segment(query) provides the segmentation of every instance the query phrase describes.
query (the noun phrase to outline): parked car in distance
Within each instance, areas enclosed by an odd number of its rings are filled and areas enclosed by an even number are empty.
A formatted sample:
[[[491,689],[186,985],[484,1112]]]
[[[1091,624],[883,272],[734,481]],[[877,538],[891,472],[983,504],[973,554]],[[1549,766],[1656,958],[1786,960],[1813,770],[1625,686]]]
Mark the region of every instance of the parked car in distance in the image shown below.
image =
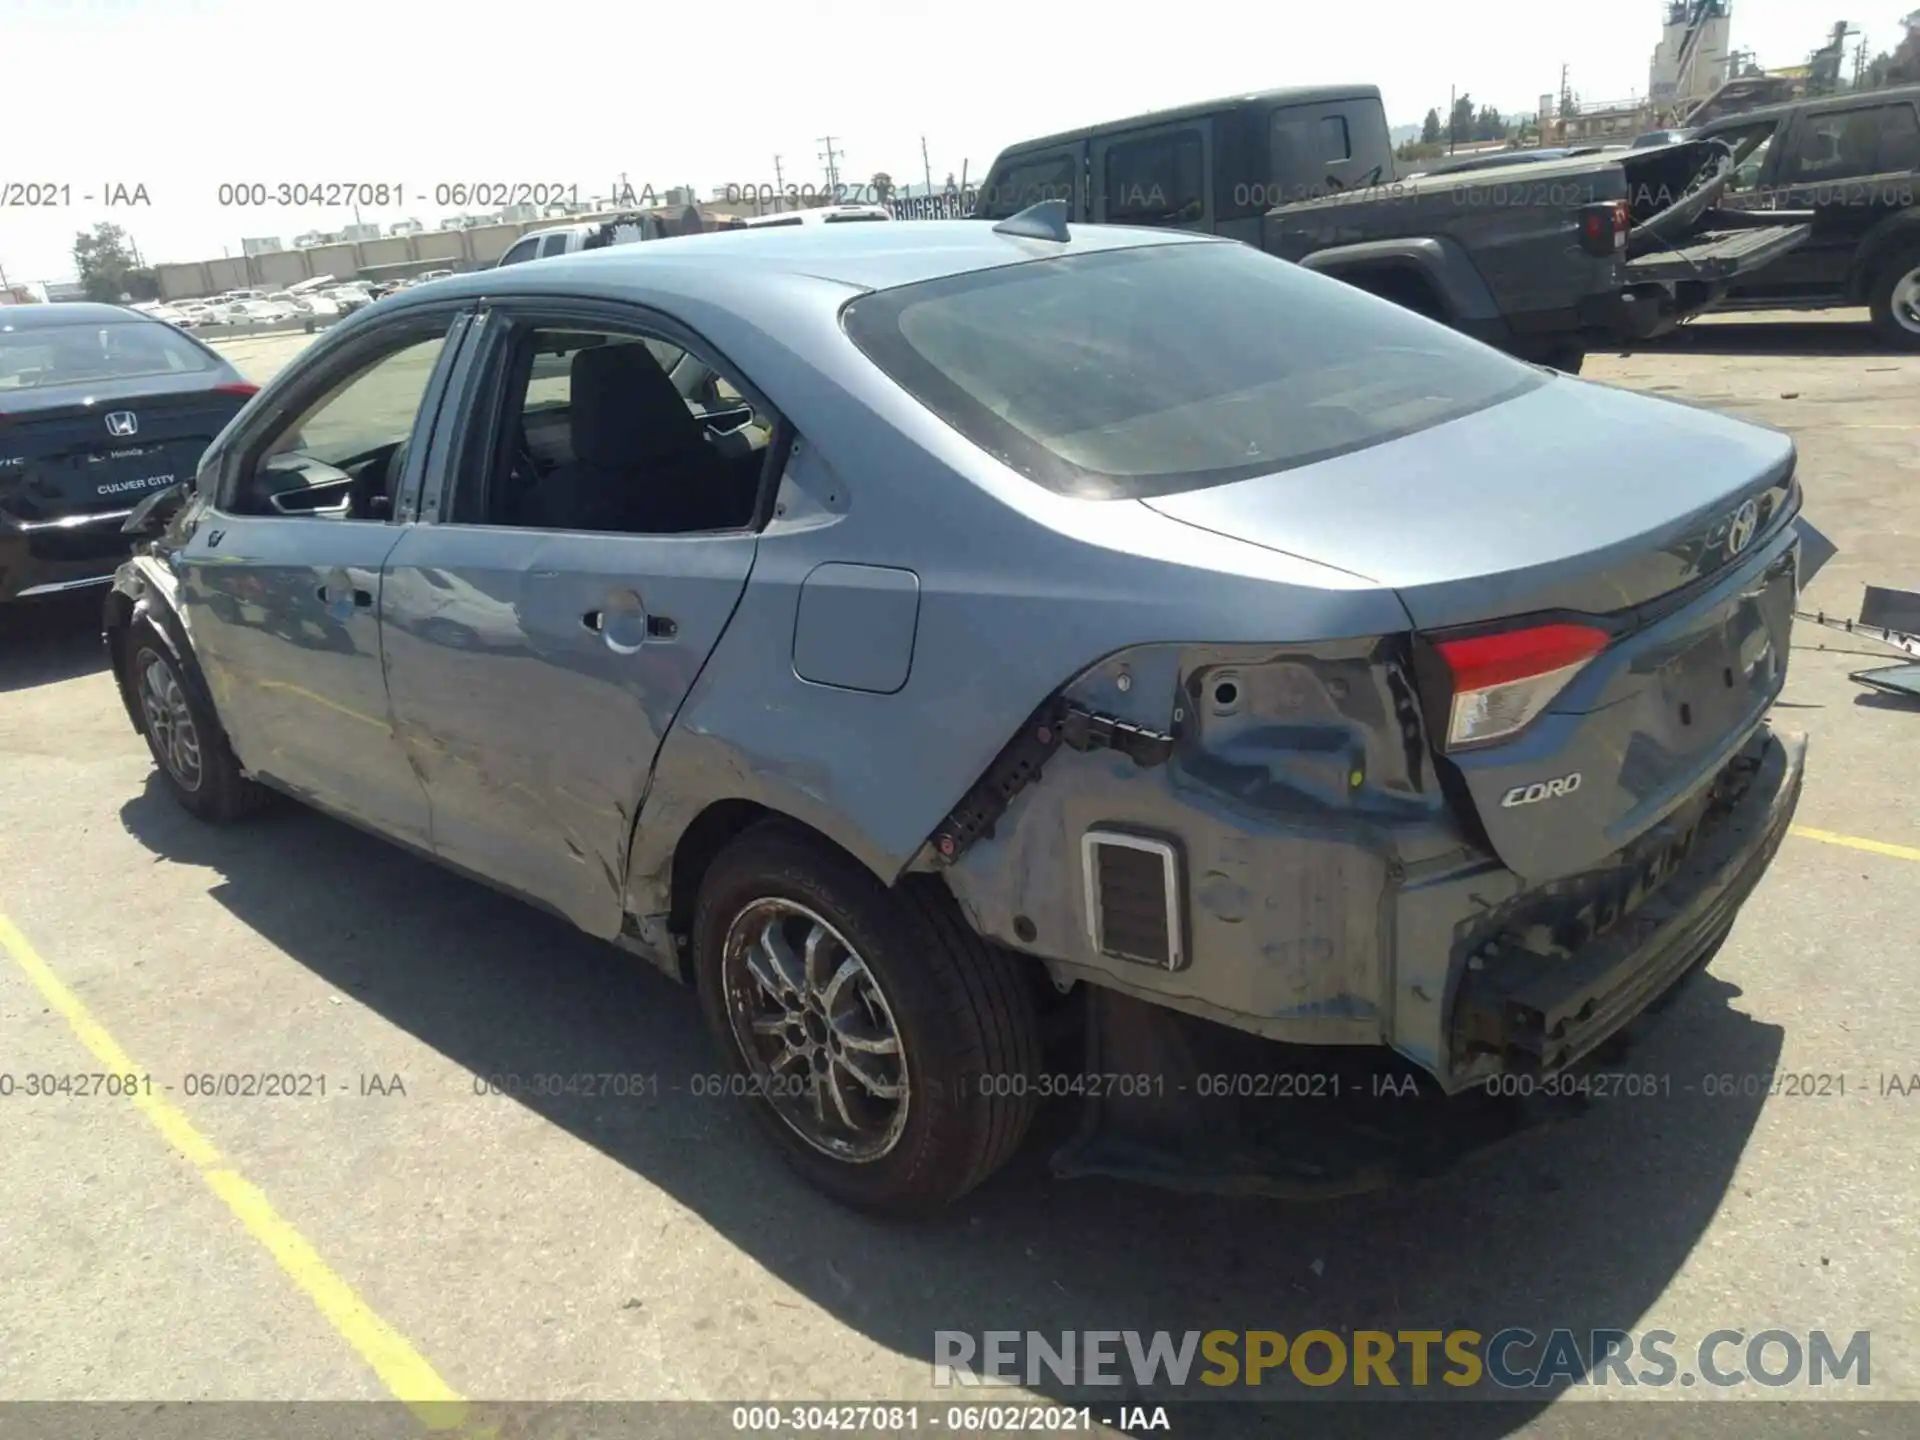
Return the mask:
[[[866,204],[847,204],[801,208],[765,215],[741,218],[738,228],[756,229],[767,228],[787,228],[804,225],[894,220],[891,213],[885,206]]]
[[[137,501],[191,476],[202,451],[256,388],[215,351],[170,324],[129,307],[74,302],[0,310],[0,602],[106,584],[131,547],[121,528]]]
[[[1513,166],[1601,153],[1602,146],[1585,146],[1503,150],[1458,157],[1442,157],[1401,178],[1414,179],[1429,175],[1453,174],[1470,171],[1507,168]]]
[[[601,220],[546,227],[528,233],[512,244],[496,262],[495,269],[535,259],[664,238],[666,231],[659,216],[648,212],[631,212]]]
[[[1711,142],[1644,151],[1593,152],[1526,164],[1524,182],[1470,170],[1397,179],[1390,134],[1378,87],[1352,85],[1286,89],[1221,98],[1022,141],[1000,153],[984,182],[976,215],[995,220],[1044,198],[1066,199],[1071,218],[1214,233],[1241,240],[1388,298],[1528,360],[1577,373],[1588,348],[1650,338],[1712,308],[1730,282],[1794,248],[1808,233],[1803,225],[1722,221],[1713,204],[1730,173],[1724,146]]]
[[[1723,203],[1761,222],[1799,220],[1810,225],[1810,239],[1795,251],[1733,283],[1723,309],[1820,309],[1866,305],[1879,336],[1897,348],[1920,351],[1920,150],[1920,86],[1839,95],[1731,115],[1698,128],[1698,136],[1723,142],[1734,150],[1736,169]]]
[[[1578,1074],[1718,948],[1785,833],[1800,791],[1803,743],[1767,725],[1789,661],[1801,526],[1795,445],[1783,434],[1683,404],[1558,376],[1251,246],[1176,230],[1066,225],[1057,203],[1010,218],[703,235],[439,281],[346,319],[285,366],[204,456],[192,495],[155,499],[105,612],[110,652],[127,711],[178,803],[208,821],[237,821],[282,791],[535,902],[692,984],[733,1090],[802,1175],[850,1205],[920,1214],[971,1188],[1014,1153],[1035,1111],[1043,1065],[1150,1075],[1144,1089],[1095,1088],[1066,1168],[1214,1188],[1330,1191],[1443,1163],[1521,1119],[1486,1083]],[[1342,1068],[1355,1078],[1319,1115],[1354,1134],[1322,1153],[1293,1126],[1223,1133],[1236,1085],[1200,1077]],[[1346,1106],[1384,1073],[1394,1098]]]

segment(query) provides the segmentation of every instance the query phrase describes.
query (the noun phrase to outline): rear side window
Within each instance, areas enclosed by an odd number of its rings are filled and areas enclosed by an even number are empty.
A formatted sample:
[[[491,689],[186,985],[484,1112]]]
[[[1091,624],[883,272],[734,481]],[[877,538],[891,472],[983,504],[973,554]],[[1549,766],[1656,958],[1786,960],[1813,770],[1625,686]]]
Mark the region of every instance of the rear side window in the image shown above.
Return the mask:
[[[1808,117],[1797,131],[1784,179],[1798,183],[1838,180],[1877,173],[1883,107],[1855,109]]]
[[[1354,158],[1353,139],[1346,114],[1318,109],[1291,108],[1274,111],[1270,131],[1272,205],[1288,204],[1319,196],[1346,183],[1345,177],[1329,167],[1338,167]]]
[[[1088,499],[1133,498],[1191,490],[1296,467],[1418,432],[1545,384],[1543,373],[1399,307],[1237,243],[1201,242],[1133,247],[978,271],[863,296],[844,312],[848,333],[865,354],[928,408],[982,449],[1047,489]]]
[[[1007,218],[1032,205],[1059,198],[1074,206],[1079,185],[1078,153],[1070,151],[1018,161],[999,171],[982,190],[975,213],[982,218],[995,219]]]
[[[1920,171],[1920,112],[1912,103],[1887,106],[1882,112],[1882,128],[1877,173],[1892,173],[1906,171]]]
[[[1104,162],[1105,218],[1112,223],[1140,225],[1182,225],[1202,219],[1205,212],[1204,145],[1199,131],[1185,130],[1114,143],[1107,149]]]
[[[0,391],[63,385],[104,380],[205,372],[216,367],[215,357],[172,327],[159,321],[130,320],[100,324],[75,324],[0,333]]]

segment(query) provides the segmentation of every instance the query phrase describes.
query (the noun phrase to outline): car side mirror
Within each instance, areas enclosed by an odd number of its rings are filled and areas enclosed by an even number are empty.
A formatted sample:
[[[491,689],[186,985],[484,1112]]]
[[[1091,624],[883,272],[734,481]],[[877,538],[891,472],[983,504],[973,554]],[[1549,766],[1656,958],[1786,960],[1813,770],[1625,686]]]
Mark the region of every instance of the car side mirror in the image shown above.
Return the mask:
[[[122,525],[122,533],[137,538],[153,538],[163,533],[168,525],[184,506],[193,489],[192,480],[183,480],[146,496],[134,507]]]

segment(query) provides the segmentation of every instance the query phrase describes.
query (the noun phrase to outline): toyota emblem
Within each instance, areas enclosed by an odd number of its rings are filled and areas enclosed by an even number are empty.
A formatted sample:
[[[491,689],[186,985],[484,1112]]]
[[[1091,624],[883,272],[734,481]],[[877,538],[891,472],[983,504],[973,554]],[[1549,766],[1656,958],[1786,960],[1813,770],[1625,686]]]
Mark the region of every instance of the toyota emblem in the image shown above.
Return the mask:
[[[1758,507],[1755,500],[1748,499],[1734,512],[1729,522],[1727,545],[1730,556],[1737,556],[1745,550],[1753,539],[1758,527]]]
[[[138,428],[137,417],[133,411],[108,412],[104,418],[107,431],[111,436],[124,438],[136,435]]]

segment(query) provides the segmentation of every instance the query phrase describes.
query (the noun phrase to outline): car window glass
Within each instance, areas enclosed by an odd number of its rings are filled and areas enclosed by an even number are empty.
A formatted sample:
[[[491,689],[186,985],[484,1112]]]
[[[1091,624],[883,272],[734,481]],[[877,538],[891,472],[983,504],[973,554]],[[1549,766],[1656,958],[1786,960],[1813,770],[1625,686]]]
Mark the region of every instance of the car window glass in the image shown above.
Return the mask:
[[[278,439],[269,445],[268,454],[300,453],[336,466],[407,439],[446,337],[442,334],[408,343],[358,371],[315,402],[283,428]]]
[[[1351,158],[1351,138],[1346,119],[1340,115],[1296,108],[1275,111],[1270,125],[1270,153],[1272,189],[1280,204],[1315,197],[1329,191],[1327,167]]]
[[[642,534],[678,534],[743,528],[752,522],[775,421],[682,347],[652,334],[528,325],[511,338],[518,359],[506,368],[489,465],[465,467],[449,513],[455,523],[506,525],[521,528]],[[675,385],[672,375],[683,360],[711,378],[688,395]]]
[[[1237,243],[1201,242],[1131,247],[981,271],[867,294],[850,303],[843,323],[854,342],[901,386],[985,453],[1055,492],[1099,500],[1165,494],[1299,467],[1447,422],[1547,383],[1542,372],[1402,309]]]
[[[1920,170],[1920,110],[1912,104],[1886,106],[1882,112],[1880,147],[1875,173],[1894,173]]]
[[[499,264],[506,265],[520,263],[534,258],[540,241],[532,239],[524,239],[512,245],[502,258]]]
[[[1880,129],[1880,110],[1858,109],[1808,117],[1798,131],[1785,178],[1796,183],[1824,180],[1834,180],[1875,173]]]
[[[1205,212],[1204,146],[1200,131],[1184,130],[1114,144],[1106,151],[1104,176],[1107,220],[1114,223],[1142,225],[1179,225],[1201,220]]]
[[[1735,172],[1727,187],[1732,194],[1757,189],[1771,148],[1775,127],[1770,124],[1743,131],[1722,132],[1713,137],[1731,146],[1735,163]]]
[[[0,332],[0,391],[176,373],[205,372],[218,363],[207,351],[164,323],[145,320],[126,321]]]
[[[540,252],[541,258],[563,253],[567,251],[568,235],[564,233],[555,233],[544,238]]]
[[[1072,207],[1076,199],[1078,172],[1078,153],[1069,151],[1022,160],[1007,167],[985,187],[979,199],[976,213],[983,218],[996,219],[1007,218],[1032,205],[1053,199],[1066,200]]]

